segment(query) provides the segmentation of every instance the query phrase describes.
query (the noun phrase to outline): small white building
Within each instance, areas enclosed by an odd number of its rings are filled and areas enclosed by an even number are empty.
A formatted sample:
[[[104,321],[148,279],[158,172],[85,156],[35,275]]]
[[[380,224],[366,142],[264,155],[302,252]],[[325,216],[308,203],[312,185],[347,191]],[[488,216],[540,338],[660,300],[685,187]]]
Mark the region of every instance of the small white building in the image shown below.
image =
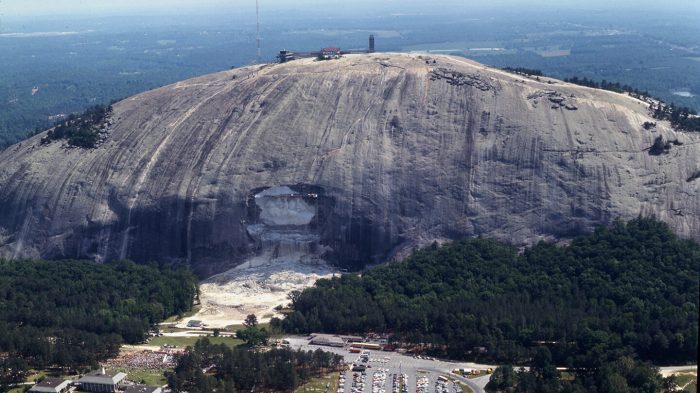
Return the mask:
[[[101,393],[106,392],[115,392],[123,387],[123,382],[127,375],[127,374],[120,372],[106,372],[103,366],[101,369],[85,376],[81,378],[78,382],[82,391]]]
[[[68,391],[71,381],[58,378],[47,377],[43,380],[32,387],[28,392],[45,393],[63,393]]]

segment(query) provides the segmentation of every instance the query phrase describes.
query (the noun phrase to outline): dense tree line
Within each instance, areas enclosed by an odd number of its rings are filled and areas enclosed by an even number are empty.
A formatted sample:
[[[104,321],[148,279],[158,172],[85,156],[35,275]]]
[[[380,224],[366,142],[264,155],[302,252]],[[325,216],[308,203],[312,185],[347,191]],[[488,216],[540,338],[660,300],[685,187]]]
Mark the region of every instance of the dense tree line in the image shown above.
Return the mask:
[[[127,261],[102,264],[85,261],[72,261],[0,260],[0,351],[15,357],[21,357],[32,367],[60,366],[70,368],[94,364],[117,353],[121,344],[142,342],[153,325],[169,316],[190,310],[196,291],[196,279],[188,270],[137,264]]]
[[[670,121],[675,128],[688,131],[700,131],[700,117],[697,116],[697,112],[686,107],[677,107],[673,104],[669,105],[659,101],[656,105],[652,104],[650,106],[650,110],[653,114],[653,117],[657,119]]]
[[[16,385],[24,382],[30,370],[29,366],[25,360],[17,356],[5,357],[0,356],[0,392],[7,392]]]
[[[521,67],[504,67],[503,70],[513,73],[526,75],[529,76],[542,76],[544,75],[542,71],[537,69],[533,69]]]
[[[629,356],[624,356],[614,361],[606,362],[599,367],[591,370],[573,369],[564,374],[558,371],[552,362],[551,354],[546,347],[540,347],[536,353],[529,369],[522,369],[516,370],[510,365],[499,366],[494,372],[485,389],[489,393],[600,393],[664,393],[685,392],[676,382],[674,377],[663,378],[659,373],[657,368],[647,362],[641,362]]]
[[[585,77],[581,78],[575,76],[570,78],[565,78],[564,81],[566,82],[598,89],[613,91],[619,93],[629,93],[637,97],[641,97],[643,96],[648,97],[651,95],[646,91],[641,91],[631,86],[621,84],[618,82],[611,82],[604,80],[597,82],[591,79]]]
[[[698,344],[698,276],[700,261],[700,247],[694,241],[678,239],[666,225],[653,219],[641,218],[626,223],[616,222],[611,226],[577,238],[568,247],[542,242],[520,254],[512,247],[492,240],[468,239],[440,246],[436,244],[416,252],[406,260],[373,269],[360,276],[352,274],[320,281],[293,299],[294,312],[282,321],[273,322],[289,332],[310,332],[359,333],[381,331],[393,333],[393,340],[436,355],[462,359],[509,362],[528,362],[537,346],[548,345],[556,364],[596,369],[603,362],[627,355],[660,363],[690,362],[696,360]]]
[[[70,146],[85,148],[94,148],[100,140],[101,135],[104,131],[106,120],[112,113],[112,105],[96,105],[89,108],[81,114],[71,114],[65,119],[56,122],[51,130],[48,131],[46,136],[42,138],[42,143],[47,143],[58,140],[65,139]]]
[[[342,360],[341,356],[320,350],[313,351],[295,351],[288,349],[272,349],[268,351],[255,351],[240,347],[232,349],[222,344],[214,345],[204,338],[197,341],[194,347],[189,347],[184,354],[179,357],[174,371],[168,375],[169,386],[176,392],[200,393],[248,391],[271,391],[290,392],[313,377],[322,375],[332,370],[337,370]]]

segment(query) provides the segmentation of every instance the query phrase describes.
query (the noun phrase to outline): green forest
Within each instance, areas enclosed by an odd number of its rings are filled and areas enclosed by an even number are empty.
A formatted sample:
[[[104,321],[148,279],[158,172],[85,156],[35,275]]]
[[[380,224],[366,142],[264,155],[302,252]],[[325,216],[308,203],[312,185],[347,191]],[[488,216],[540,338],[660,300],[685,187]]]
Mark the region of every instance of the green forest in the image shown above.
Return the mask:
[[[595,369],[587,370],[580,369],[572,370],[565,374],[560,373],[552,362],[551,354],[546,347],[539,347],[528,370],[523,368],[516,370],[510,365],[501,366],[496,369],[485,387],[486,391],[490,393],[609,393],[687,393],[679,387],[675,377],[662,378],[657,369],[648,362],[640,362],[628,356],[624,356],[614,361],[608,362]]]
[[[153,265],[140,265],[127,261],[102,264],[85,261],[0,260],[0,352],[8,354],[10,360],[22,363],[29,367],[43,368],[53,366],[72,368],[91,365],[117,354],[121,343],[141,343],[153,325],[172,315],[190,310],[197,290],[195,277],[187,269],[175,269]]]
[[[268,351],[252,351],[242,347],[232,349],[222,344],[212,345],[207,338],[199,339],[194,347],[189,347],[183,355],[179,357],[174,371],[168,375],[168,383],[173,392],[206,393],[210,392],[286,391],[291,391],[310,379],[338,369],[343,357],[319,349],[315,351],[295,351],[288,349],[272,349]]]
[[[426,353],[455,359],[522,363],[530,361],[537,347],[546,345],[551,352],[553,364],[594,369],[603,361],[628,355],[659,364],[693,362],[697,359],[698,333],[698,271],[700,263],[700,247],[694,241],[678,239],[666,225],[649,218],[640,218],[626,223],[620,222],[575,239],[567,247],[543,242],[520,253],[511,246],[487,239],[467,239],[440,246],[436,244],[416,252],[404,261],[377,267],[361,275],[347,274],[339,278],[319,280],[314,287],[303,291],[293,302],[294,312],[283,320],[273,320],[288,332],[303,333],[314,331],[340,333],[393,332],[393,341]]]

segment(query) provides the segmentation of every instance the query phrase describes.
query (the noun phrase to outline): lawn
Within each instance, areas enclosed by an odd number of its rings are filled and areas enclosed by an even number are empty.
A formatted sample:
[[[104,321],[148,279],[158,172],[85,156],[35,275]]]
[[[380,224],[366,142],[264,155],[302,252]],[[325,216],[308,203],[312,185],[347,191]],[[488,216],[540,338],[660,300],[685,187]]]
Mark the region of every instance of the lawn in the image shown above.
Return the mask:
[[[463,383],[459,382],[458,383],[463,393],[473,393],[473,390],[467,385]]]
[[[233,325],[228,325],[222,330],[229,332],[235,332],[238,330],[242,330],[246,328],[246,326],[242,324],[237,324]],[[263,328],[269,331],[270,331],[270,328],[269,323],[260,323],[256,326],[261,329]]]
[[[171,316],[164,321],[162,322],[170,323],[179,321],[180,319],[187,318],[194,316],[199,310],[202,307],[199,305],[195,305],[191,310],[180,315],[175,315]]]
[[[333,393],[337,392],[339,384],[339,372],[332,372],[325,376],[317,378],[312,379],[307,383],[298,387],[295,391],[295,393],[305,393],[314,392],[325,393],[323,392]]]
[[[692,373],[677,373],[675,375],[678,386],[685,389],[687,391],[693,393],[697,393],[697,376]]]
[[[162,336],[157,336],[149,339],[147,343],[148,345],[157,346],[162,346],[166,344],[183,348],[189,346],[193,346],[200,337]],[[243,341],[239,339],[231,337],[217,337],[209,336],[208,338],[211,343],[216,344],[225,344],[233,348],[243,343]]]

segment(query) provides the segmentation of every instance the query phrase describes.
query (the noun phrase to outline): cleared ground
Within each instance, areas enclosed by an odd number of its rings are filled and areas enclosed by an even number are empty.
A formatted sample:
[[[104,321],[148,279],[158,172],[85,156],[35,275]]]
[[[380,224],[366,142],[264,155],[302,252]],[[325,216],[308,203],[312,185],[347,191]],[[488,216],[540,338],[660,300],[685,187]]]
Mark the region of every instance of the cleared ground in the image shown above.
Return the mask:
[[[272,316],[281,316],[274,308],[279,305],[285,305],[289,303],[287,296],[292,290],[300,290],[311,286],[320,278],[330,278],[336,271],[323,263],[312,265],[296,262],[272,263],[262,260],[244,264],[228,271],[209,278],[200,284],[200,299],[201,305],[196,314],[180,319],[175,326],[185,328],[189,320],[201,320],[208,328],[224,328],[231,325],[241,325],[248,314],[255,314],[260,322],[268,322]]]
[[[697,393],[697,373],[689,372],[680,372],[673,375],[677,376],[676,377],[676,381],[679,387],[691,393]]]

